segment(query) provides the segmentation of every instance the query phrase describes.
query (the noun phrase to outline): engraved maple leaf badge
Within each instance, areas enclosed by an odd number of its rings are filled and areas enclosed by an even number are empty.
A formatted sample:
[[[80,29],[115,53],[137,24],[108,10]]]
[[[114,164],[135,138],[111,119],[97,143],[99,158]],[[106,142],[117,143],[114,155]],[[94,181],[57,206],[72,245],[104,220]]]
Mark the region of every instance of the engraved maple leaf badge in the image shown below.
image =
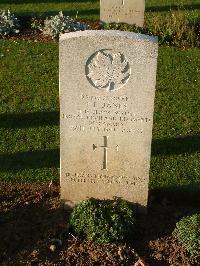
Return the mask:
[[[112,91],[120,88],[124,86],[128,80],[130,76],[130,67],[127,61],[124,56],[120,53],[112,53],[112,51],[108,50],[104,50],[96,53],[89,62],[87,68],[88,66],[87,73],[87,77],[90,82],[95,87],[99,89],[103,89],[107,91]]]

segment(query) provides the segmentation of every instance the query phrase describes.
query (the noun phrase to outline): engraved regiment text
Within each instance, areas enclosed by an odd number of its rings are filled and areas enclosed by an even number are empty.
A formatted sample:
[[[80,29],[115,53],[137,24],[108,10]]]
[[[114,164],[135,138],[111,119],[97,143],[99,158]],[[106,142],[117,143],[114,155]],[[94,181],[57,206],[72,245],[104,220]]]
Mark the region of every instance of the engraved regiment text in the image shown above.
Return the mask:
[[[71,131],[78,132],[83,132],[81,131],[90,132],[88,131],[96,132],[100,132],[104,133],[109,132],[135,133],[142,134],[145,128],[151,123],[151,119],[147,116],[142,116],[138,114],[130,112],[128,109],[129,98],[125,96],[118,97],[106,96],[90,96],[85,94],[81,94],[80,100],[84,103],[80,105],[85,107],[81,109],[77,109],[75,113],[62,113],[60,118],[67,120]]]

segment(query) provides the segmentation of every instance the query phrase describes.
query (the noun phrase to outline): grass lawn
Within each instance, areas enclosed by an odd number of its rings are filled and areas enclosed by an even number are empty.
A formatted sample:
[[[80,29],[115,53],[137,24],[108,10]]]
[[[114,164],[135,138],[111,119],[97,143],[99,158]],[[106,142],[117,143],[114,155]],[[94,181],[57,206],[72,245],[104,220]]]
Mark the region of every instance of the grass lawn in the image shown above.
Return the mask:
[[[0,78],[1,87],[0,98],[1,99],[0,106],[1,143],[0,147],[1,153],[0,159],[1,177],[9,179],[14,178],[26,180],[58,179],[59,155],[59,129],[58,124],[59,118],[58,109],[59,111],[58,94],[58,48],[57,44],[40,44],[24,42],[0,41],[0,56],[1,54],[0,67],[1,71]]]
[[[199,137],[200,122],[199,118],[200,114],[199,104],[200,72],[200,49],[192,49],[184,51],[173,48],[160,47],[159,52],[157,80],[157,87],[155,103],[153,138],[151,169],[151,188],[163,188],[169,190],[173,189],[191,190],[193,194],[198,188],[200,193],[200,168],[198,151],[200,151],[200,135]]]
[[[18,15],[26,15],[37,16],[39,15],[44,16],[48,16],[57,14],[61,9],[66,14],[71,16],[75,16],[78,10],[79,14],[78,17],[93,20],[99,20],[99,8],[100,0],[79,0],[75,1],[71,0],[61,0],[57,1],[53,0],[42,0],[44,1],[36,0],[0,0],[0,9],[9,9]],[[191,19],[197,19],[200,15],[200,2],[197,0],[146,0],[146,14],[145,12],[146,19],[159,13],[165,15],[168,10],[172,9],[176,9],[179,7],[184,10],[187,17]]]
[[[0,82],[1,86],[0,97],[0,178],[6,180],[32,181],[41,180],[59,179],[59,112],[58,89],[58,43],[38,43],[23,41],[12,41],[0,40]],[[159,191],[178,192],[196,197],[200,190],[200,167],[198,153],[200,149],[200,139],[198,135],[200,126],[199,117],[200,113],[198,100],[200,83],[200,49],[183,50],[160,46],[159,51],[156,98],[155,106],[151,168],[151,188]]]

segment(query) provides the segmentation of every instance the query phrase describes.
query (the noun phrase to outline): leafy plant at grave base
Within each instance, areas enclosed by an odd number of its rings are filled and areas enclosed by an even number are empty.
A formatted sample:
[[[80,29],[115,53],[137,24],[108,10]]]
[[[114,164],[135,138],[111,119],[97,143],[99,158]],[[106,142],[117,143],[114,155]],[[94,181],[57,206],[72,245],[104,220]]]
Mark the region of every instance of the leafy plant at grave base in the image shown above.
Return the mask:
[[[177,238],[179,243],[190,253],[193,255],[198,254],[200,254],[200,214],[193,214],[195,215],[185,217],[181,219],[177,224],[176,222],[176,227],[174,231],[173,230],[173,235]]]
[[[41,23],[41,21],[36,19],[32,21],[32,25],[31,23],[33,29],[38,29],[42,31],[43,33],[44,34],[52,37],[53,38],[58,38],[61,33],[65,33],[70,32],[87,30],[88,29],[88,25],[82,22],[77,21],[72,18],[68,16],[66,16],[60,11],[58,15],[47,18],[44,20],[44,24]]]
[[[105,24],[104,27],[105,29],[109,29],[127,31],[146,34],[150,35],[157,36],[160,44],[165,44],[183,48],[186,47],[198,47],[200,44],[200,21],[195,21],[191,22],[186,19],[184,14],[180,11],[172,11],[168,12],[166,16],[158,15],[154,17],[150,20],[147,20],[144,28],[137,27],[136,25],[130,25],[123,23],[117,23]]]
[[[70,222],[72,230],[76,235],[81,236],[86,236],[87,240],[92,240],[100,244],[112,243],[116,242],[118,243],[122,243],[126,241],[131,241],[133,237],[135,226],[135,221],[134,212],[131,204],[124,200],[117,198],[113,200],[98,200],[93,198],[81,202],[74,207],[71,217]]]
[[[12,33],[19,33],[19,30],[20,26],[18,20],[10,11],[11,10],[4,11],[6,10],[1,10],[0,13],[0,36],[3,36],[8,35]]]

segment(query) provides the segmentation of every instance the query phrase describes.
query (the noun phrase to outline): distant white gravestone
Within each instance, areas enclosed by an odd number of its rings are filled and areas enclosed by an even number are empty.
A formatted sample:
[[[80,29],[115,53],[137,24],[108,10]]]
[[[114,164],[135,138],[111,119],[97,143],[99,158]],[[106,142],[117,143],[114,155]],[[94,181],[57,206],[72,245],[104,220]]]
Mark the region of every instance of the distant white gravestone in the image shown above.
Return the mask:
[[[61,197],[66,204],[72,206],[76,203],[87,198],[111,199],[115,197],[121,197],[145,209],[147,205],[150,160],[152,133],[155,86],[156,80],[157,52],[158,46],[156,38],[139,34],[116,31],[86,31],[64,34],[60,40],[60,92],[61,170]]]
[[[145,0],[100,0],[100,19],[102,22],[109,23],[115,22],[116,23],[127,23],[132,25],[134,24],[138,26],[143,27],[144,21],[145,4]]]

